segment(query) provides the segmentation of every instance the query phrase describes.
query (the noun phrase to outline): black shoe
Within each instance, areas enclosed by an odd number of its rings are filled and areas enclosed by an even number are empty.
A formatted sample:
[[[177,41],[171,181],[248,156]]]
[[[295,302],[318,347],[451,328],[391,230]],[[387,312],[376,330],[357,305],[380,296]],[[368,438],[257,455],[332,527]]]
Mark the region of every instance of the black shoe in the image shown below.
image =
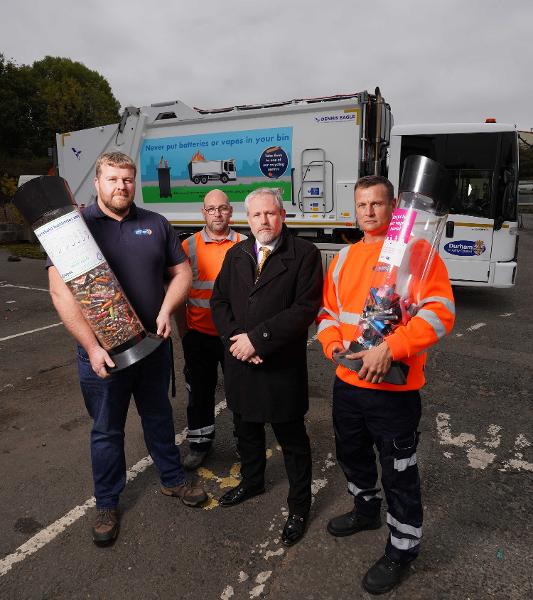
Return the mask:
[[[285,524],[282,534],[282,543],[287,546],[291,546],[298,542],[303,536],[305,531],[307,520],[307,516],[302,516],[295,514],[290,514]]]
[[[94,525],[92,529],[92,538],[94,543],[99,546],[106,546],[112,544],[118,535],[120,519],[118,509],[97,509],[97,513]]]
[[[362,582],[363,588],[368,592],[375,595],[383,594],[390,591],[395,587],[400,584],[409,571],[410,565],[406,564],[402,565],[394,562],[385,555],[374,564],[367,572]]]
[[[221,496],[219,500],[219,505],[223,507],[227,507],[236,505],[245,501],[257,495],[264,493],[264,488],[256,490],[252,490],[248,489],[241,484],[233,488]]]
[[[356,509],[353,510],[345,514],[335,517],[328,522],[327,527],[327,531],[332,535],[338,537],[348,536],[361,531],[378,529],[382,526],[381,518],[379,514],[374,518],[356,514]]]

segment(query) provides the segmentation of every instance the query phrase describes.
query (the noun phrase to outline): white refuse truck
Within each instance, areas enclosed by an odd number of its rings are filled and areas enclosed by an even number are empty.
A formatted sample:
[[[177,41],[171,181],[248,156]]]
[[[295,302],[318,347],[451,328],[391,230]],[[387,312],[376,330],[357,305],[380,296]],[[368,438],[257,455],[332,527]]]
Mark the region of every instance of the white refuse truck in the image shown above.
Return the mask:
[[[236,175],[235,162],[233,159],[219,160],[206,160],[201,158],[196,160],[192,159],[188,166],[189,170],[189,179],[196,184],[206,184],[211,181],[220,181],[224,184],[230,181],[236,181]]]
[[[94,164],[99,154],[106,151],[122,151],[135,159],[138,167],[136,203],[164,215],[181,233],[194,231],[203,224],[200,208],[206,193],[217,186],[228,194],[234,209],[234,228],[247,227],[243,201],[248,193],[257,187],[277,187],[282,191],[289,227],[323,246],[326,258],[333,255],[340,244],[353,239],[355,222],[353,186],[361,175],[386,172],[386,155],[392,123],[390,108],[376,88],[374,95],[366,92],[312,99],[298,99],[273,104],[237,106],[223,109],[203,110],[192,108],[179,101],[138,108],[126,107],[120,123],[57,135],[58,171],[68,182],[78,204],[91,204],[94,200]]]
[[[424,126],[423,132],[398,130],[388,156],[393,120],[390,108],[377,87],[373,94],[366,91],[353,94],[206,110],[192,108],[180,101],[125,109],[120,123],[57,135],[58,171],[68,182],[79,205],[95,201],[94,163],[101,152],[122,151],[135,159],[138,167],[136,204],[163,214],[182,234],[193,232],[203,225],[200,209],[205,193],[218,186],[227,193],[234,208],[233,225],[236,229],[248,227],[243,202],[248,193],[257,187],[276,187],[281,190],[287,215],[286,224],[298,234],[312,240],[321,250],[325,266],[343,245],[359,239],[361,233],[356,226],[353,196],[354,183],[363,175],[386,174],[390,157],[392,182],[397,186],[401,172],[402,156],[417,149],[447,166],[449,157],[462,192],[454,206],[456,214],[466,214],[462,207],[479,195],[490,194],[489,206],[498,208],[483,209],[492,217],[486,220],[467,218],[460,220],[475,225],[468,232],[460,225],[447,229],[446,243],[459,242],[440,248],[445,261],[453,261],[455,283],[507,286],[514,284],[516,262],[508,249],[495,260],[508,262],[503,270],[489,265],[496,245],[488,240],[490,226],[496,232],[503,228],[510,236],[516,229],[512,211],[512,193],[516,201],[517,154],[502,156],[501,149],[517,143],[516,134],[501,126],[465,130],[457,143],[467,143],[466,150],[459,156],[444,152],[431,152],[452,140],[446,136],[447,126]],[[472,146],[467,140],[480,133],[494,133],[488,146],[480,139]],[[469,153],[486,148],[483,159],[470,166]],[[419,138],[408,137],[409,133],[433,136],[427,144],[421,143]],[[404,141],[414,140],[407,150]],[[477,235],[482,229],[488,235]]]

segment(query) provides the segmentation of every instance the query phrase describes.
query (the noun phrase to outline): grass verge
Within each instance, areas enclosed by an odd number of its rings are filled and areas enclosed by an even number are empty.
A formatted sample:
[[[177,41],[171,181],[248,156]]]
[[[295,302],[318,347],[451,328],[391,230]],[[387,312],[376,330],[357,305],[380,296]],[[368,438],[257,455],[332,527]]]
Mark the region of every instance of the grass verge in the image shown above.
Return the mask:
[[[46,254],[42,250],[39,244],[34,244],[22,242],[20,243],[0,243],[0,249],[7,252],[12,255],[25,258],[38,259],[42,259],[46,258]]]

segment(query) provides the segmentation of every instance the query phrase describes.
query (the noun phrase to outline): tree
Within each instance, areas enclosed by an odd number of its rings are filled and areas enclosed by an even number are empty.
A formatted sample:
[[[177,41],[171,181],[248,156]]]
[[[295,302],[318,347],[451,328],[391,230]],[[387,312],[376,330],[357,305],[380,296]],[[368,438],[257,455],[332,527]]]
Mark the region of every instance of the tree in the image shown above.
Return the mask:
[[[37,87],[37,109],[41,116],[42,136],[48,140],[54,140],[55,133],[64,132],[109,124],[118,121],[120,104],[113,95],[110,86],[103,76],[79,63],[66,58],[46,56],[43,60],[35,62],[32,68]]]
[[[47,56],[42,60],[34,62],[32,66],[17,65],[0,54],[0,152],[5,155],[21,157],[34,156],[46,156],[47,148],[55,144],[55,134],[80,129],[113,123],[119,120],[119,103],[115,98],[106,79],[95,71],[89,69],[81,63],[65,58]]]
[[[0,54],[0,150],[9,155],[21,156],[35,145],[35,133],[34,113],[32,105],[37,89],[30,67],[24,66],[19,67],[12,61],[5,59],[4,55]]]

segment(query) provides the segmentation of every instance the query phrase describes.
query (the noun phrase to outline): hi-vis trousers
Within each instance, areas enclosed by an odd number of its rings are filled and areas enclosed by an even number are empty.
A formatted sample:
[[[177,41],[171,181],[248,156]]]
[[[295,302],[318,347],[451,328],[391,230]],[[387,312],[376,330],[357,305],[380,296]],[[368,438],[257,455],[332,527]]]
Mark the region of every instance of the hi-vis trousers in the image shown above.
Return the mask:
[[[382,500],[377,485],[377,469],[374,445],[378,450],[382,471],[382,484],[388,506],[387,519],[389,534],[385,553],[393,561],[404,564],[414,560],[419,552],[422,529],[423,514],[416,451],[419,436],[418,429],[421,413],[421,402],[419,391],[394,392],[356,387],[335,378],[333,394],[333,421],[336,443],[337,460],[347,479],[349,492],[354,496],[356,513],[371,517],[379,515]]]

